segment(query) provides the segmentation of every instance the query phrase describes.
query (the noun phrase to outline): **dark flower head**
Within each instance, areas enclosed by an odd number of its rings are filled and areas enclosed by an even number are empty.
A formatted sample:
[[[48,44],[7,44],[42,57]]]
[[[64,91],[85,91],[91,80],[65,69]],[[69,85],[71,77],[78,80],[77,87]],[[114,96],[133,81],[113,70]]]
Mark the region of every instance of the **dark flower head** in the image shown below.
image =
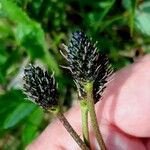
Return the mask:
[[[108,57],[104,54],[103,54],[99,56],[99,59],[101,63],[101,67],[99,68],[99,72],[94,82],[93,83],[93,94],[95,102],[96,103],[101,97],[103,92],[106,87],[107,83],[112,79],[109,78],[113,71],[111,65],[109,63]]]
[[[70,41],[68,46],[64,46],[65,50],[66,50],[66,54],[64,54],[61,52],[64,57],[65,57],[69,64],[68,70],[69,69],[70,70],[72,74],[78,89],[79,93],[79,97],[83,98],[86,94],[83,87],[88,82],[93,82],[93,91],[95,102],[97,102],[100,97],[98,93],[99,92],[103,91],[106,81],[107,83],[107,78],[109,75],[111,71],[110,70],[109,64],[106,55],[103,55],[98,52],[96,46],[92,42],[83,32],[78,31],[73,33]]]
[[[25,82],[24,85],[24,90],[28,97],[33,101],[45,109],[50,109],[58,105],[57,96],[56,83],[53,75],[50,76],[47,71],[44,72],[40,67],[36,67],[30,64],[29,66],[25,68],[24,72],[24,76],[23,78]]]
[[[93,45],[86,35],[82,32],[76,31],[78,32],[74,32],[71,39],[67,49],[67,56],[66,56],[70,66],[74,79],[79,81],[81,82],[94,81],[97,76],[97,72],[99,65],[98,59],[99,57],[99,52],[98,54],[94,45]]]

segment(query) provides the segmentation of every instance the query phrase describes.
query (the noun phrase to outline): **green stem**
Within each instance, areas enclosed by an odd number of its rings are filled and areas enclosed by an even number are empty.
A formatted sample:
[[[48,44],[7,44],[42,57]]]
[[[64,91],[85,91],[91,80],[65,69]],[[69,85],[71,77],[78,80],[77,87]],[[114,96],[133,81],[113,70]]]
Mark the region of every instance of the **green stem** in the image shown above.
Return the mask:
[[[58,118],[68,132],[76,142],[82,150],[89,150],[89,149],[86,145],[81,139],[79,136],[72,127],[64,115],[61,111],[60,108],[55,108],[57,109],[49,110],[49,112],[51,112],[58,117]]]
[[[88,127],[88,110],[87,101],[84,99],[83,98],[80,102],[81,113],[82,117],[82,128],[83,138],[86,145],[90,148],[89,132]]]
[[[101,133],[99,129],[98,122],[96,116],[94,104],[93,95],[93,84],[94,83],[90,82],[85,85],[85,89],[87,93],[87,95],[88,109],[90,114],[91,122],[96,138],[101,149],[102,150],[106,150],[106,147],[102,137]]]

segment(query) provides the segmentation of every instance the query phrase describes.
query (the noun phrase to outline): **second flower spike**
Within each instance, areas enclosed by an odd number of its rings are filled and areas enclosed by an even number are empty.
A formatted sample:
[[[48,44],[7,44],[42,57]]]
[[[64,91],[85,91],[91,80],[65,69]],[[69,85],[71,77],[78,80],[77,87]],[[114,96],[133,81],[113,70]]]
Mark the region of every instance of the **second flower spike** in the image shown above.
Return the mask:
[[[107,56],[105,55],[100,54],[97,50],[96,46],[92,42],[84,33],[80,31],[77,31],[73,33],[68,46],[64,45],[64,49],[67,51],[64,53],[61,52],[64,57],[65,57],[69,64],[69,67],[68,67],[72,74],[75,82],[76,83],[79,95],[79,98],[83,99],[86,95],[86,93],[84,89],[84,85],[89,82],[93,82],[93,94],[95,103],[98,101],[101,96],[100,94],[104,89],[106,85],[107,79],[111,72],[111,71]]]

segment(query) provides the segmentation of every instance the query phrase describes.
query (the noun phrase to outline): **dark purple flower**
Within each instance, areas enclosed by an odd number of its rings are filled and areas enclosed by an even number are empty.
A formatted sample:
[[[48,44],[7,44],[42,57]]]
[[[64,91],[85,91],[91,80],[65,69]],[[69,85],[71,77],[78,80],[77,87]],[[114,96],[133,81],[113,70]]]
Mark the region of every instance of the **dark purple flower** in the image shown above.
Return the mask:
[[[111,72],[111,67],[110,67],[108,59],[106,55],[101,54],[97,51],[96,44],[93,44],[91,40],[82,32],[80,31],[78,31],[73,33],[70,41],[68,46],[64,46],[65,50],[66,50],[65,54],[61,52],[64,57],[65,57],[69,64],[69,67],[67,67],[71,72],[73,76],[75,82],[77,86],[79,93],[79,97],[82,99],[86,94],[83,87],[88,82],[93,82],[93,92],[95,103],[98,101],[101,96],[102,91],[103,91],[106,86],[108,76],[110,76]]]
[[[30,64],[29,66],[24,69],[24,76],[23,78],[25,82],[24,83],[24,90],[27,96],[33,101],[45,109],[53,108],[54,107],[58,105],[57,96],[56,83],[53,75],[50,76],[47,71],[44,72],[40,67],[36,67]]]

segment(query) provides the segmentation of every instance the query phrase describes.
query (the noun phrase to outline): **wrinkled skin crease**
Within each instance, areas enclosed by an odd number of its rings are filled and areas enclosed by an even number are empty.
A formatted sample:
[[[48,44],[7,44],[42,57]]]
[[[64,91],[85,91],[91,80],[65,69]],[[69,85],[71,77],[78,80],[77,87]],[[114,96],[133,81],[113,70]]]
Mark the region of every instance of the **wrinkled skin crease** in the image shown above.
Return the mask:
[[[138,60],[133,64],[115,73],[112,81],[108,85],[103,95],[103,99],[96,104],[96,111],[102,134],[108,150],[150,150],[150,89],[150,54]],[[29,150],[76,150],[80,149],[58,120],[56,120],[50,124],[36,140],[25,149]],[[72,107],[66,114],[67,118],[79,135],[82,135],[81,128],[81,115],[79,106],[78,104]],[[97,149],[96,146],[97,144],[90,126],[90,137],[92,145],[93,150]]]

